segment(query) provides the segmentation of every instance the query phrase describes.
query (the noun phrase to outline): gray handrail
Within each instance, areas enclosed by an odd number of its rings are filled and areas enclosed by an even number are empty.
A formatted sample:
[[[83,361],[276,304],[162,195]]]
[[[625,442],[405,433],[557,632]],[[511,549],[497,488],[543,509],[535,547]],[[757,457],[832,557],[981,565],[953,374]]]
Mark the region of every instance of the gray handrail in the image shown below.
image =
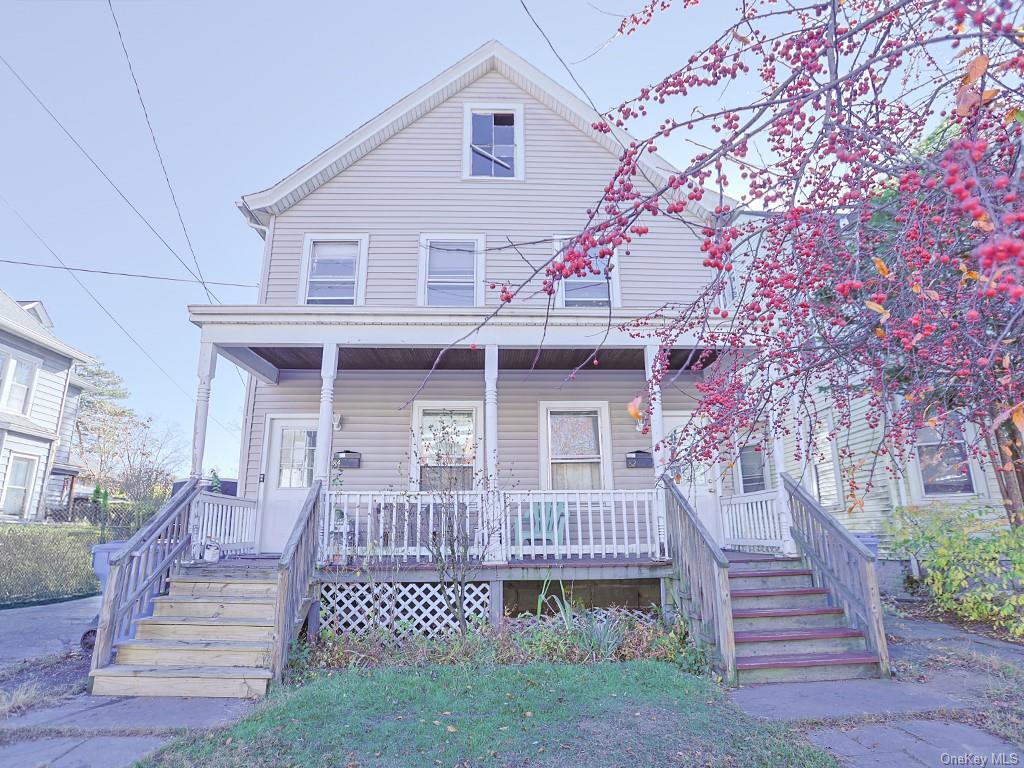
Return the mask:
[[[278,563],[279,567],[287,567],[294,555],[304,530],[306,521],[317,505],[321,493],[322,481],[316,480],[308,493],[288,539],[283,549]]]
[[[729,568],[729,560],[700,520],[695,510],[678,488],[675,483],[667,483],[668,489],[675,497],[689,517],[691,523],[697,530],[718,565]]]
[[[819,517],[821,521],[832,529],[834,533],[843,539],[863,557],[873,562],[877,559],[866,547],[831,515],[821,509],[821,513]],[[796,480],[786,473],[782,473],[783,483],[790,494],[798,497],[806,504],[817,511],[821,504],[803,488]]]

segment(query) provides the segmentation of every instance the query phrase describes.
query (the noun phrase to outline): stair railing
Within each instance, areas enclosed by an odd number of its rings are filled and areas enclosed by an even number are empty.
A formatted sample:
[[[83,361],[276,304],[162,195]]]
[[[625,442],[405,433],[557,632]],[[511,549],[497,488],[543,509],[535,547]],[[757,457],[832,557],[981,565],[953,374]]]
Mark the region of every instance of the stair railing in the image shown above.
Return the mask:
[[[277,577],[278,593],[275,621],[275,641],[272,669],[275,680],[280,681],[287,659],[290,645],[297,635],[315,597],[309,593],[314,578],[320,538],[320,522],[322,503],[321,480],[316,480],[311,487],[279,560]]]
[[[676,594],[689,622],[690,628],[705,642],[713,645],[718,649],[723,676],[729,685],[736,682],[736,654],[729,580],[729,561],[700,520],[696,512],[674,483],[668,482],[666,493],[666,525],[668,552],[672,560],[673,579],[678,586]]]
[[[188,524],[190,508],[194,499],[200,492],[197,479],[192,479],[168,500],[141,530],[132,536],[118,552],[111,557],[107,581],[103,594],[91,666],[94,670],[108,666],[112,660],[114,644],[130,636],[136,619],[151,615],[153,599],[165,590],[169,579],[177,570],[180,563],[189,552],[191,537]]]
[[[889,658],[875,564],[876,557],[788,474],[783,474],[782,479],[789,498],[793,524],[792,535],[800,552],[810,567],[819,586],[827,588],[843,609],[849,622],[864,633],[868,649],[877,654],[883,676],[889,675]]]

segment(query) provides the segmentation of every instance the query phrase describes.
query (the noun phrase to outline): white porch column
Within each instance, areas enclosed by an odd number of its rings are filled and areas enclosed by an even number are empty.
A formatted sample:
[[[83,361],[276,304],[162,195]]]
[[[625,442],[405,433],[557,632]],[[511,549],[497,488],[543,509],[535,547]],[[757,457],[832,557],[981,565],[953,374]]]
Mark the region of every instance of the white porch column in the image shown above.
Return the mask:
[[[782,555],[793,555],[797,554],[796,544],[791,534],[792,520],[788,495],[784,485],[782,477],[784,470],[785,450],[783,437],[773,431],[773,460],[775,471],[775,477],[780,526],[782,530]],[[770,423],[768,428],[773,429]]]
[[[333,434],[333,410],[334,388],[338,367],[338,346],[332,343],[323,345],[321,373],[322,383],[320,397],[319,417],[314,460],[314,478],[323,481],[324,491],[328,490]]]
[[[198,479],[202,477],[207,427],[209,418],[209,410],[212,381],[215,374],[217,354],[215,346],[210,342],[201,342],[198,366],[198,385],[197,389],[190,478]]]
[[[498,345],[486,345],[485,350],[484,383],[484,425],[485,467],[488,490],[493,490],[497,485],[498,416],[497,384],[498,374]]]
[[[663,446],[659,446],[665,437],[662,401],[660,385],[652,385],[650,389],[650,431],[654,461],[654,468],[656,480],[660,478],[667,463],[667,454]],[[650,345],[644,347],[645,369],[645,375],[648,381],[652,380],[654,365],[660,347]]]

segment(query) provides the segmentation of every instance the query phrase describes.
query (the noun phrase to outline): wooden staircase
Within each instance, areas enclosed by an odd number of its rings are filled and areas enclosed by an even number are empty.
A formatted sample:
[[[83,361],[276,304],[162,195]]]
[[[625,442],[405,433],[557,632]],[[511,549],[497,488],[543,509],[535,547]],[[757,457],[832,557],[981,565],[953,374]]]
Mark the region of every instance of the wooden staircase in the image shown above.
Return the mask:
[[[134,637],[114,642],[114,663],[91,671],[93,695],[128,695],[250,697],[264,695],[273,676],[272,663],[279,596],[276,563],[233,565],[230,560],[218,565],[183,564],[179,572],[169,578],[169,593],[152,599],[152,615],[134,619]]]
[[[880,676],[881,667],[879,655],[868,650],[867,639],[863,631],[848,626],[843,609],[834,606],[828,589],[814,586],[811,569],[805,568],[801,558],[771,558],[730,554],[728,574],[732,604],[733,634],[736,652],[736,669],[739,683],[837,680]]]

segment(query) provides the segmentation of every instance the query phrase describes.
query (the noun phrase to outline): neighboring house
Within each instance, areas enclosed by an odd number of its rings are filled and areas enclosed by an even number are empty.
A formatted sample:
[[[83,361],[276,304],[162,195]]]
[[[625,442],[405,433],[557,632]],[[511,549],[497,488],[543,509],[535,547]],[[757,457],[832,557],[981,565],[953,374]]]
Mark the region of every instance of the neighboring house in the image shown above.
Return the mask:
[[[92,358],[60,340],[53,332],[53,325],[41,301],[16,301],[0,290],[0,520],[11,521],[43,520],[48,506],[66,504],[79,469],[71,460],[70,451],[81,393],[89,386],[74,375],[75,364],[93,363]]]
[[[361,630],[372,620],[432,633],[450,628],[433,553],[449,534],[446,515],[467,535],[474,567],[466,593],[467,611],[497,620],[505,610],[535,609],[541,585],[550,578],[596,603],[675,604],[693,620],[696,631],[717,645],[728,678],[772,679],[792,668],[808,679],[879,673],[887,664],[871,561],[816,503],[780,475],[786,460],[745,453],[730,473],[680,489],[656,487],[662,469],[652,448],[690,416],[701,372],[679,369],[689,357],[685,338],[671,357],[673,374],[653,400],[652,432],[643,433],[626,406],[645,386],[658,342],[619,327],[669,302],[691,302],[709,278],[696,233],[708,214],[698,207],[688,212],[694,229],[662,215],[648,219],[649,233],[618,254],[610,281],[601,276],[566,279],[550,308],[538,274],[566,237],[580,230],[616,168],[626,134],[597,132],[590,106],[497,42],[487,43],[266,190],[244,196],[238,206],[265,243],[257,304],[190,306],[190,319],[201,331],[191,475],[201,479],[211,391],[218,357],[249,372],[236,499],[186,484],[111,570],[94,659],[94,693],[260,694],[283,667],[290,641],[308,614],[312,630],[322,614],[338,630]],[[453,494],[438,493],[435,427],[446,422],[459,480]],[[791,559],[730,553],[732,568],[722,548],[797,552],[787,520],[808,535],[798,550],[821,574]],[[674,169],[658,155],[645,153],[636,185],[665,184]],[[241,557],[225,566],[188,564],[204,547]],[[523,286],[513,303],[499,307],[502,285]],[[831,558],[842,554],[845,564],[833,575]],[[722,522],[740,520],[738,533]]]

